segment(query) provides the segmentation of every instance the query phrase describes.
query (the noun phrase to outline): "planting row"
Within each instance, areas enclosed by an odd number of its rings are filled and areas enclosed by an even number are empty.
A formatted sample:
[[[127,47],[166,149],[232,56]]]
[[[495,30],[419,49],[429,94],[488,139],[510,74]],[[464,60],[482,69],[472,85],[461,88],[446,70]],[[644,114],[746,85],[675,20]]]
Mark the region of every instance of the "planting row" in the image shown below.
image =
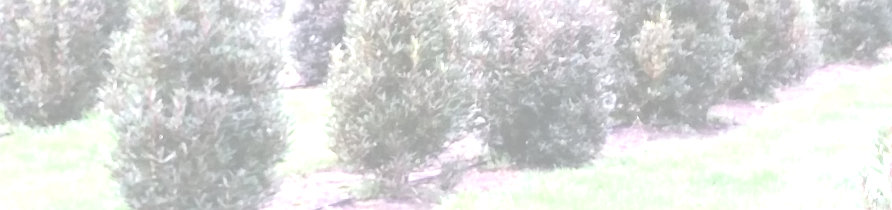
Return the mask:
[[[661,126],[680,125],[705,126],[707,108],[727,98],[749,99],[770,96],[772,88],[794,82],[825,61],[870,60],[878,49],[892,41],[892,4],[884,0],[817,1],[815,11],[805,11],[796,0],[605,0],[601,1],[439,0],[422,1],[328,0],[305,0],[293,19],[297,30],[291,45],[298,67],[308,84],[327,84],[335,112],[330,121],[332,149],[347,167],[376,175],[376,187],[387,196],[409,191],[408,174],[440,155],[468,125],[467,117],[474,106],[487,122],[483,140],[494,153],[507,157],[515,166],[529,168],[577,167],[587,164],[600,150],[608,126],[638,122]],[[285,64],[272,39],[261,35],[262,27],[279,14],[284,1],[188,0],[153,0],[133,1],[99,0],[0,1],[0,98],[11,121],[31,126],[51,126],[77,119],[100,103],[112,113],[119,142],[115,155],[114,174],[130,207],[137,209],[256,209],[277,189],[273,169],[287,148],[288,120],[281,111],[276,76]]]

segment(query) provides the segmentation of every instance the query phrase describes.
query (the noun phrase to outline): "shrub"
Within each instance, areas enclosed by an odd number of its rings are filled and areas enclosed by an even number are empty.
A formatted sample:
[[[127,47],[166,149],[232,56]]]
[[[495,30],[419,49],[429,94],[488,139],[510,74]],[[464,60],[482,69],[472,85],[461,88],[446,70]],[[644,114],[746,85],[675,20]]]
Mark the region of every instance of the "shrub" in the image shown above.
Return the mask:
[[[887,128],[880,131],[878,137],[874,142],[876,151],[875,156],[875,162],[871,162],[867,169],[862,172],[862,188],[865,201],[865,209],[892,209],[892,180],[892,135],[889,134],[892,129]]]
[[[537,168],[576,167],[589,163],[600,150],[605,138],[605,125],[610,96],[605,87],[609,84],[614,72],[610,64],[616,52],[613,46],[617,38],[613,30],[616,18],[609,8],[596,2],[583,3],[574,1],[534,1],[488,0],[469,6],[475,15],[492,14],[475,21],[481,28],[471,28],[472,40],[478,40],[468,47],[467,56],[483,75],[482,91],[479,105],[488,124],[488,130],[485,141],[495,153],[505,155],[514,164],[520,167]]]
[[[296,11],[292,20],[296,27],[294,38],[292,41],[292,52],[297,64],[296,69],[301,76],[305,84],[303,85],[316,85],[322,83],[326,80],[329,71],[330,57],[329,51],[341,42],[345,32],[344,16],[347,11],[350,1],[348,0],[306,0],[300,5],[301,7]]]
[[[273,170],[275,164],[281,161],[286,148],[287,122],[280,108],[279,96],[274,92],[276,75],[282,66],[281,57],[272,47],[271,39],[259,35],[263,20],[262,1],[214,0],[189,1],[144,0],[131,2],[133,26],[125,33],[115,36],[116,43],[110,50],[114,68],[110,74],[111,82],[102,95],[107,107],[114,113],[113,122],[118,135],[118,145],[114,155],[113,177],[120,183],[122,194],[131,209],[259,209],[275,192],[278,186]]]
[[[656,125],[704,125],[709,107],[726,98],[729,90],[737,81],[740,76],[740,67],[733,59],[741,44],[729,33],[731,20],[727,18],[727,2],[719,0],[700,1],[672,0],[661,1],[653,0],[614,0],[609,2],[617,13],[623,14],[619,20],[620,38],[617,44],[621,59],[616,63],[622,71],[614,88],[617,92],[619,102],[613,116],[626,123],[639,120],[645,123]]]
[[[52,126],[81,118],[83,112],[92,108],[97,102],[95,91],[104,80],[102,73],[110,68],[103,50],[109,45],[109,33],[115,28],[109,20],[123,8],[107,7],[104,0],[82,0],[60,1],[54,0],[32,1],[15,0],[0,2],[0,100],[6,108],[6,116],[12,121],[31,126]]]
[[[266,5],[265,10],[268,15],[273,17],[274,18],[278,18],[284,13],[287,2],[284,0],[270,0],[270,2]]]
[[[129,10],[129,4],[130,0],[103,0],[105,6],[105,10],[104,14],[101,18],[100,21],[103,28],[102,31],[107,34],[119,31],[125,31],[130,25],[130,19],[127,14]]]
[[[882,0],[816,0],[815,5],[818,11],[818,18],[820,26],[825,29],[827,33],[824,37],[824,46],[823,51],[830,61],[842,61],[851,59],[867,61],[876,61],[875,53],[880,49],[892,43],[892,1]]]
[[[732,96],[737,98],[750,99],[769,95],[773,89],[796,81],[804,76],[808,71],[820,64],[820,51],[814,43],[815,33],[801,13],[800,2],[793,0],[734,0],[735,9],[740,15],[730,17],[735,20],[731,33],[743,42],[742,49],[737,55],[737,60],[741,64],[743,72],[742,80],[732,91]]]
[[[329,83],[331,90],[331,101],[334,111],[330,126],[335,144],[332,149],[344,163],[362,172],[371,172],[377,176],[377,190],[389,196],[400,196],[407,188],[407,174],[444,151],[444,146],[454,140],[449,136],[462,124],[459,120],[465,116],[469,101],[465,83],[459,70],[450,63],[449,50],[452,44],[447,19],[453,1],[445,0],[423,1],[374,1],[358,0],[353,3],[346,19],[346,34],[343,47],[333,51],[332,75]]]

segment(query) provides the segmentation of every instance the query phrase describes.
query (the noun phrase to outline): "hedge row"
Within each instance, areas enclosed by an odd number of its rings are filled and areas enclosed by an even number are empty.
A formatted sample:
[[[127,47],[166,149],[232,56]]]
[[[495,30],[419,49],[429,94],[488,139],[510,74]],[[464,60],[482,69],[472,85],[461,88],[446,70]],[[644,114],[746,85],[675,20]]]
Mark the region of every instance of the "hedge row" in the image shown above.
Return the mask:
[[[469,108],[476,105],[487,122],[484,142],[496,153],[505,155],[517,166],[535,168],[583,166],[599,152],[609,125],[640,121],[651,125],[707,125],[708,107],[728,98],[752,98],[768,96],[773,88],[794,82],[822,62],[820,51],[835,61],[846,58],[866,59],[892,39],[892,2],[879,0],[817,1],[819,25],[828,30],[821,49],[820,37],[796,0],[590,0],[488,0],[474,1],[452,0],[410,1],[343,0],[323,1],[308,0],[292,21],[300,26],[292,44],[301,70],[312,83],[323,83],[331,70],[329,83],[335,114],[331,121],[334,150],[344,162],[360,171],[377,174],[383,190],[406,191],[408,174],[443,152],[465,126]],[[180,208],[257,209],[274,191],[275,178],[270,171],[286,149],[287,119],[282,115],[275,88],[275,76],[282,67],[281,57],[258,32],[270,13],[279,14],[282,1],[182,0],[113,1],[109,0],[0,1],[0,97],[11,120],[38,126],[56,125],[77,118],[101,99],[115,114],[113,118],[120,137],[115,174],[134,209]]]
[[[815,0],[818,16],[818,22],[822,28],[826,30],[823,40],[824,47],[823,52],[830,61],[839,61],[856,60],[872,62],[877,60],[877,51],[892,44],[892,1],[880,0]]]
[[[455,140],[449,135],[462,128],[464,112],[473,100],[486,122],[484,141],[494,153],[507,157],[515,166],[533,168],[576,167],[587,164],[599,152],[609,125],[639,121],[654,125],[708,125],[707,112],[710,107],[730,97],[751,98],[768,95],[773,88],[793,82],[820,63],[814,28],[809,26],[795,0],[744,0],[728,2],[724,0],[692,1],[680,0],[540,1],[494,0],[475,1],[439,0],[422,3],[368,1],[356,0],[346,13],[344,43],[334,46],[330,85],[335,113],[332,136],[342,160],[391,184],[384,187],[391,192],[405,190],[406,176],[443,152],[446,145]],[[455,74],[466,74],[465,79],[454,78]]]

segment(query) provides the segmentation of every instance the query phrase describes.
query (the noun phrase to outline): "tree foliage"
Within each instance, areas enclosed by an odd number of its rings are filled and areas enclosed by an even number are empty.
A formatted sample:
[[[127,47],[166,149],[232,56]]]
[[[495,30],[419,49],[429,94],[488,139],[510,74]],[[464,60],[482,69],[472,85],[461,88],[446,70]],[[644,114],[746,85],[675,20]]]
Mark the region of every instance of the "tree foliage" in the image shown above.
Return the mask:
[[[620,39],[617,44],[621,59],[615,64],[622,70],[616,87],[619,102],[613,116],[625,122],[639,121],[656,125],[674,125],[678,124],[705,125],[708,108],[726,98],[730,89],[738,82],[741,75],[740,67],[736,62],[734,57],[740,49],[740,42],[732,36],[730,27],[732,20],[728,18],[728,3],[722,0],[693,1],[681,0],[611,0],[610,5],[618,14],[622,14],[619,20]]]
[[[801,13],[800,2],[793,0],[734,0],[732,4],[739,15],[731,17],[735,20],[732,30],[732,34],[743,42],[742,49],[737,55],[737,60],[742,65],[743,75],[742,82],[731,91],[734,97],[741,98],[751,98],[765,96],[769,96],[774,89],[798,80],[803,77],[812,69],[821,64],[820,46],[817,42],[817,33]]]
[[[97,103],[96,90],[104,81],[103,72],[110,68],[104,51],[110,42],[109,33],[126,26],[126,21],[111,21],[125,12],[126,7],[119,7],[114,2],[101,0],[10,0],[0,2],[0,100],[6,108],[6,115],[11,121],[23,123],[30,126],[48,126],[57,125],[80,118],[84,112],[91,109]]]
[[[115,44],[110,50],[114,69],[110,74],[111,82],[102,95],[107,107],[114,113],[113,122],[118,135],[118,146],[114,154],[113,173],[129,206],[134,209],[259,209],[277,190],[277,180],[273,170],[276,163],[280,162],[286,148],[287,122],[281,110],[278,94],[274,93],[276,77],[282,66],[281,56],[272,48],[272,39],[259,35],[265,12],[260,5],[267,1],[209,0],[181,1],[146,0],[131,2],[133,25],[126,33],[117,35]]]
[[[294,38],[292,41],[292,52],[297,64],[296,69],[300,74],[306,85],[316,85],[324,82],[327,78],[330,62],[331,61],[329,52],[342,41],[345,31],[344,15],[347,11],[351,0],[305,0],[296,12],[292,20],[296,28]]]
[[[858,60],[867,61],[877,61],[876,54],[878,50],[892,44],[892,1],[880,0],[816,0],[815,4],[818,10],[818,22],[825,31],[823,53],[832,61]]]
[[[346,19],[346,34],[342,48],[333,51],[332,75],[329,84],[331,91],[331,102],[335,112],[330,124],[334,141],[333,149],[343,162],[362,172],[375,174],[378,179],[379,189],[388,195],[396,196],[406,192],[408,174],[442,152],[447,144],[455,140],[451,135],[462,125],[461,120],[468,108],[469,99],[462,73],[449,57],[452,41],[448,19],[454,1],[448,0],[418,1],[374,1],[358,0],[353,3]]]
[[[495,152],[507,155],[516,166],[534,168],[575,167],[588,163],[600,150],[605,138],[605,125],[611,97],[606,87],[610,84],[615,72],[611,65],[616,53],[614,46],[617,37],[613,30],[617,17],[605,6],[598,2],[574,1],[535,1],[487,0],[471,6],[474,14],[489,14],[472,23],[479,28],[469,28],[472,40],[478,40],[467,48],[466,57],[483,77],[479,105],[489,125],[485,141]]]

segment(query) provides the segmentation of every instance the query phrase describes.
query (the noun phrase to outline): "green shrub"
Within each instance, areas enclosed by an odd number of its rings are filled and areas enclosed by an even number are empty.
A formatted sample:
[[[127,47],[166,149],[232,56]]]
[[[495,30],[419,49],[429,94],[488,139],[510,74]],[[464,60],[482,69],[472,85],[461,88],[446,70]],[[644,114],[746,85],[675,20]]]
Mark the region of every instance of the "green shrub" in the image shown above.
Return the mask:
[[[616,106],[610,113],[613,124],[628,124],[637,119],[642,105],[646,103],[647,97],[645,82],[639,82],[639,76],[643,81],[647,76],[643,69],[640,69],[638,54],[633,47],[633,37],[640,33],[642,25],[648,22],[655,26],[671,25],[671,20],[665,20],[665,23],[657,23],[660,10],[653,10],[659,7],[659,0],[636,0],[630,1],[615,0],[606,2],[616,14],[623,14],[617,18],[617,31],[620,37],[616,45],[618,55],[614,63],[619,72],[616,76],[616,84],[610,87],[611,92],[615,92],[617,97]],[[653,55],[668,54],[673,44],[677,42],[675,36],[667,36],[653,35],[652,38],[659,38],[672,37],[672,40],[667,43],[672,45],[656,45],[651,47],[655,48],[659,47],[666,48],[653,53]],[[661,60],[657,58],[652,59],[656,62]],[[669,62],[667,58],[662,62]],[[671,33],[669,30],[663,33]]]
[[[301,76],[305,85],[316,85],[325,81],[327,77],[330,61],[329,51],[341,42],[345,32],[344,17],[349,5],[350,0],[306,0],[301,4],[299,9],[296,11],[292,21],[296,27],[294,38],[292,41],[292,52],[297,64],[296,69]]]
[[[277,18],[281,17],[283,14],[285,10],[287,2],[284,0],[270,0],[270,2],[265,5],[265,10],[268,15]]]
[[[883,209],[885,210],[892,209],[892,135],[889,134],[892,129],[887,128],[880,131],[878,137],[874,142],[874,145],[876,150],[874,162],[869,163],[868,168],[862,172],[862,181],[861,185],[865,202],[865,209]]]
[[[490,0],[471,5],[472,14],[482,16],[471,25],[480,28],[469,28],[473,44],[467,48],[466,56],[483,76],[479,105],[488,124],[485,141],[495,153],[505,155],[514,164],[520,167],[533,168],[577,167],[589,163],[600,150],[605,140],[605,126],[610,96],[606,91],[614,72],[610,64],[616,53],[614,46],[617,37],[613,30],[617,18],[606,6],[595,2],[584,3],[575,1],[534,1]]]
[[[774,89],[798,80],[804,76],[810,70],[820,65],[820,50],[815,43],[816,33],[801,13],[800,2],[795,0],[733,0],[734,11],[738,11],[739,15],[730,17],[735,20],[731,33],[744,43],[736,58],[742,67],[743,73],[742,81],[732,91],[732,97],[750,99],[757,97],[769,96]]]
[[[816,0],[815,2],[820,26],[826,31],[823,51],[830,61],[843,61],[852,59],[866,61],[876,61],[876,52],[892,43],[892,1],[884,0]]]
[[[110,83],[103,93],[104,104],[114,113],[113,121],[118,137],[118,145],[114,155],[113,174],[129,207],[133,209],[258,209],[278,190],[277,179],[274,175],[274,165],[281,161],[287,146],[287,122],[281,110],[278,94],[274,90],[276,86],[276,75],[282,67],[281,57],[271,44],[273,40],[260,35],[264,14],[260,4],[267,1],[210,0],[182,1],[157,0],[131,1],[132,26],[126,33],[115,36],[116,41],[110,50],[114,68],[110,75]]]
[[[130,0],[103,0],[105,7],[105,11],[103,15],[100,20],[102,26],[105,33],[110,34],[117,31],[125,31],[130,25],[130,19],[127,14]]]
[[[75,0],[67,1],[49,0],[35,1],[11,0],[0,2],[0,100],[6,108],[6,115],[9,120],[31,126],[52,126],[81,118],[83,112],[92,108],[97,102],[95,91],[104,80],[102,73],[110,67],[103,51],[109,44],[109,33],[118,26],[107,20],[113,19],[114,14],[122,12],[120,7],[110,7],[106,10],[105,0]]]
[[[679,0],[631,0],[614,0],[609,2],[616,13],[621,14],[618,25],[620,36],[617,46],[621,59],[616,63],[621,70],[614,88],[617,92],[618,102],[614,117],[626,123],[639,120],[645,123],[656,125],[705,125],[708,108],[726,98],[730,89],[740,78],[740,68],[733,58],[741,45],[730,33],[731,20],[727,18],[727,2],[720,0],[697,1]]]
[[[450,63],[449,49],[452,44],[447,17],[454,2],[449,0],[417,1],[376,1],[358,0],[351,4],[351,8],[346,18],[346,34],[343,47],[332,52],[333,65],[329,83],[331,90],[331,102],[335,112],[331,121],[332,136],[335,143],[332,149],[344,163],[362,172],[374,173],[377,177],[377,190],[389,196],[399,196],[407,190],[407,177],[410,172],[442,152],[445,146],[454,139],[450,136],[462,124],[459,120],[465,116],[469,101],[462,72]]]

